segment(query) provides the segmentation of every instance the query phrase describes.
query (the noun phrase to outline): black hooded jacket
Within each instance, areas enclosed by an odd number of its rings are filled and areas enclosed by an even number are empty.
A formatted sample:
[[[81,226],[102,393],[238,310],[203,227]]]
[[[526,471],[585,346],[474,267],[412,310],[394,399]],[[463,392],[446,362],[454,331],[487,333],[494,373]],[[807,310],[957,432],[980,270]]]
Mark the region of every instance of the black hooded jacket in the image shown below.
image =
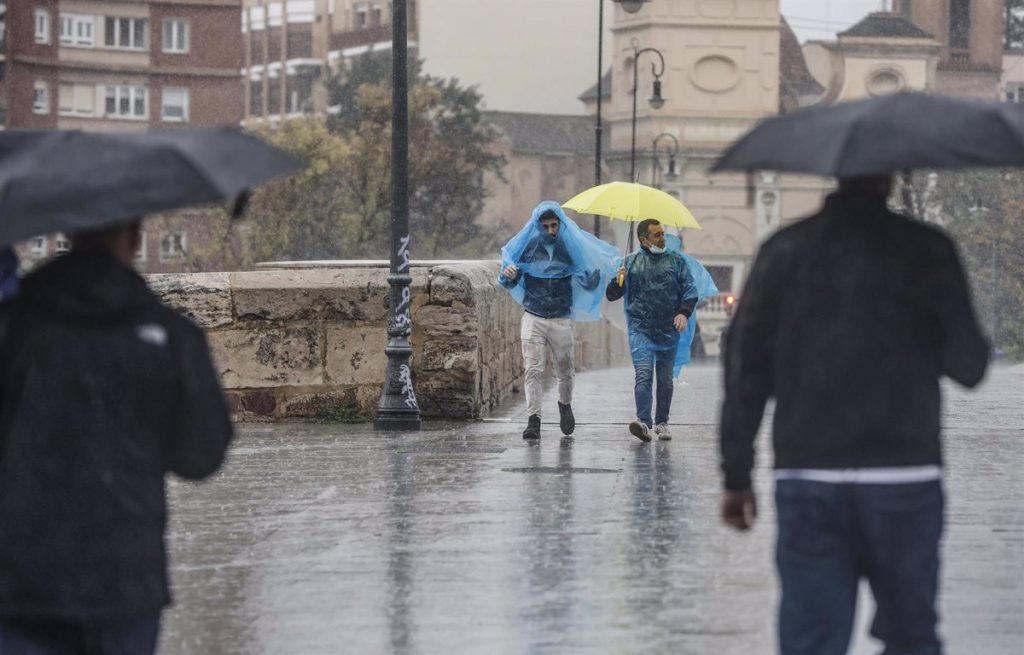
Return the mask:
[[[887,211],[884,198],[841,191],[829,196],[820,213],[779,231],[760,247],[727,336],[724,355],[725,391],[721,422],[721,452],[727,490],[749,490],[754,459],[753,444],[768,398],[776,398],[773,435],[776,468],[873,468],[941,464],[939,378],[945,375],[965,386],[974,386],[982,379],[988,363],[988,345],[974,318],[965,277],[953,242],[939,230]]]
[[[208,476],[219,468],[232,435],[230,417],[201,329],[158,301],[140,276],[106,254],[72,253],[46,265],[24,280],[21,296],[0,306],[0,616],[42,617],[84,620],[152,615],[170,602],[164,539],[166,516],[164,477],[168,471],[193,480]]]

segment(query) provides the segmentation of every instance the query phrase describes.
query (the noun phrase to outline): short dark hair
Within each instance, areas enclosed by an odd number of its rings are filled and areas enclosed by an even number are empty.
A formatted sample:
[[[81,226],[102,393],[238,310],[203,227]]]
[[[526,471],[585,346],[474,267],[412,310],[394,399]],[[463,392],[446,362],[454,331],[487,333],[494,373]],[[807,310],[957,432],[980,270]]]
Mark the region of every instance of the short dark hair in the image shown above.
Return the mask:
[[[637,235],[640,237],[647,237],[649,233],[649,228],[654,225],[658,225],[661,223],[656,219],[645,219],[638,224],[637,229]]]
[[[558,215],[553,209],[547,209],[538,217],[538,222],[543,221],[549,219],[555,219],[561,221]]]

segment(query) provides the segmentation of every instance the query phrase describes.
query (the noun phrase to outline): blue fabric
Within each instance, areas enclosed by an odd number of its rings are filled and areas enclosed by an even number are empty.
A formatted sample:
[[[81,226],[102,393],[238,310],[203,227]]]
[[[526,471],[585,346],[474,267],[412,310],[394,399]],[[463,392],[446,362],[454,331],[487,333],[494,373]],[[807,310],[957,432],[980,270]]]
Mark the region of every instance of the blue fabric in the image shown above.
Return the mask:
[[[19,264],[17,256],[12,246],[7,245],[0,248],[0,301],[8,299],[18,294],[20,290],[20,279],[18,273]]]
[[[784,655],[845,655],[850,641],[860,578],[868,579],[877,607],[870,633],[886,645],[882,655],[938,655],[943,651],[936,633],[939,547],[943,524],[943,493],[940,481],[906,484],[835,484],[802,480],[779,480],[776,485],[778,534],[776,558],[782,590],[779,612],[780,652]]]
[[[683,256],[693,278],[697,291],[698,302],[705,299],[718,294],[719,290],[715,284],[710,274],[706,269],[697,259],[682,251],[682,242],[678,236],[666,233],[666,250],[678,252]],[[683,366],[690,361],[691,346],[696,333],[697,321],[697,311],[695,310],[689,318],[687,327],[680,335],[680,340],[676,350],[676,354],[673,369],[673,377],[678,377]]]
[[[666,253],[657,256],[641,249],[626,257],[625,308],[631,354],[634,361],[647,359],[647,352],[674,351],[673,377],[678,376],[682,366],[690,360],[690,349],[696,329],[696,310],[691,314],[686,329],[681,333],[676,330],[673,321],[685,300],[694,299],[698,301],[718,293],[710,275],[700,262],[691,256],[678,251],[679,238],[666,236]]]
[[[657,402],[654,424],[668,423],[673,395],[673,354],[671,350],[659,351],[646,350],[636,354],[642,359],[634,358],[635,382],[634,392],[637,418],[648,426],[652,427],[652,388],[655,383]]]
[[[502,276],[498,279],[510,292],[514,299],[528,311],[546,317],[560,307],[570,306],[569,317],[578,322],[599,320],[603,290],[615,272],[617,251],[614,247],[583,230],[573,221],[567,217],[559,204],[552,201],[543,201],[534,210],[531,218],[524,228],[501,249],[503,270],[510,264],[515,264],[520,274],[513,283]],[[559,232],[553,239],[546,234],[539,222],[539,217],[550,209],[560,218]],[[552,255],[548,253],[548,246],[553,247]]]
[[[101,653],[105,655],[148,655],[156,652],[160,621],[160,615],[119,620],[79,622],[55,619],[0,619],[0,655],[79,655],[83,653]]]

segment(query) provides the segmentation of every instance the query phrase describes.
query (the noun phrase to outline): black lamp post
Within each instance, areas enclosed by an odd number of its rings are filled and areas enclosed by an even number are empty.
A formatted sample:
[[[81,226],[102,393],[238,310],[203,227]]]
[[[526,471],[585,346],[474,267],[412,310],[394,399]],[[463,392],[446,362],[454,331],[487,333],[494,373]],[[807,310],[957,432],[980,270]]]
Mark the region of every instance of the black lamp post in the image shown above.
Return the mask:
[[[679,178],[676,169],[676,157],[678,153],[679,143],[677,138],[672,133],[664,132],[655,137],[652,144],[652,178],[651,186],[657,188],[657,172],[660,167],[658,157],[658,142],[664,138],[672,140],[672,145],[669,151],[669,160],[668,169],[663,178],[668,181],[674,181]]]
[[[385,349],[388,359],[384,386],[375,421],[376,429],[390,431],[419,430],[421,426],[420,412],[414,392],[409,361],[413,352],[409,339],[411,333],[411,292],[408,182],[407,2],[402,0],[393,3],[392,18],[393,93],[392,99],[391,242],[389,283],[390,287],[390,308],[388,324],[389,341]]]
[[[602,118],[603,86],[603,28],[604,0],[598,0],[599,10],[597,61],[597,95],[595,133],[595,186],[600,185],[602,176],[601,172],[603,129]],[[611,0],[617,4],[627,13],[637,13],[648,0]],[[600,237],[600,218],[597,214],[593,216],[594,235]]]
[[[640,48],[637,40],[633,38],[632,45],[634,53],[633,62],[632,114],[631,131],[630,166],[629,182],[636,182],[636,134],[637,112],[637,99],[639,91],[639,61],[641,56],[646,53],[651,53],[657,56],[657,63],[651,63],[652,72],[655,78],[652,87],[652,95],[648,101],[651,107],[656,110],[661,108],[666,103],[661,93],[661,78],[665,70],[665,59],[660,50],[652,47]],[[632,251],[633,245],[633,225],[630,223],[627,245],[627,251]]]

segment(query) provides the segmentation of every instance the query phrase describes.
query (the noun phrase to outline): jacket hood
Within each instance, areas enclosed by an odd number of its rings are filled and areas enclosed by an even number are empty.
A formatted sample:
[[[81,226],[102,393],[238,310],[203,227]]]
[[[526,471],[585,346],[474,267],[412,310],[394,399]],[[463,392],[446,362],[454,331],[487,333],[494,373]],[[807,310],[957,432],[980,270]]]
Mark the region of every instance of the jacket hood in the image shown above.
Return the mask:
[[[104,322],[115,321],[142,309],[159,303],[141,276],[110,255],[94,252],[72,252],[51,261],[23,280],[22,298],[35,309],[70,321],[91,322]]]

